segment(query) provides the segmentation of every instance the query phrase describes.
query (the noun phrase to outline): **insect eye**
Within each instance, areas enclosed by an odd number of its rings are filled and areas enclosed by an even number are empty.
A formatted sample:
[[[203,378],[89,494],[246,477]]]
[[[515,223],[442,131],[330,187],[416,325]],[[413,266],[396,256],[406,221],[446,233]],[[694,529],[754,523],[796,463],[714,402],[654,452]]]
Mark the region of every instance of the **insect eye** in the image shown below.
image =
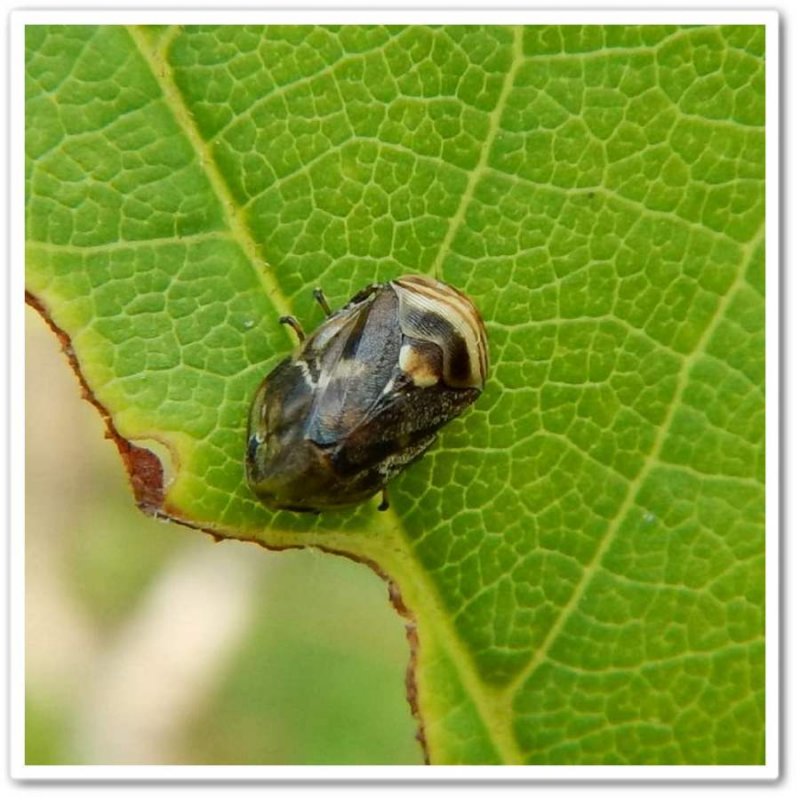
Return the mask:
[[[247,445],[247,459],[251,461],[255,459],[257,449],[261,443],[261,441],[255,434],[249,437]]]

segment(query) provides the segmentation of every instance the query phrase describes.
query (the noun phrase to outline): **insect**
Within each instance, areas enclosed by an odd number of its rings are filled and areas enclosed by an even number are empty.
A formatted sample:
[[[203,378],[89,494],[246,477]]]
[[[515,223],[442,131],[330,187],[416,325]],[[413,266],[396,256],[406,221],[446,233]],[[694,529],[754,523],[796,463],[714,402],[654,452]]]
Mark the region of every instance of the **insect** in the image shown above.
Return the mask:
[[[416,459],[435,441],[437,431],[476,400],[484,386],[488,369],[488,352],[485,326],[475,305],[465,294],[444,283],[423,276],[410,275],[362,289],[340,311],[332,312],[321,290],[313,292],[328,319],[307,338],[295,317],[281,317],[280,321],[292,327],[300,340],[295,352],[267,375],[255,394],[250,411],[245,459],[247,480],[254,493],[270,508],[315,512],[359,503],[383,491],[382,509],[388,508],[387,482]]]

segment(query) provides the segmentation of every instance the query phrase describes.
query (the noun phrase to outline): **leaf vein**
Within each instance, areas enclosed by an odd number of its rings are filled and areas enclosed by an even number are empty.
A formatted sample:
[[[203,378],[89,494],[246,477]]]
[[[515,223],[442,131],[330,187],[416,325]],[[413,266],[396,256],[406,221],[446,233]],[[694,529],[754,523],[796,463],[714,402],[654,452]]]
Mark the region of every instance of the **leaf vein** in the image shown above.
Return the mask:
[[[667,415],[659,427],[649,454],[645,458],[638,474],[630,483],[628,490],[616,514],[609,522],[607,530],[568,600],[563,606],[546,637],[529,662],[507,686],[505,691],[509,702],[547,657],[570,616],[578,607],[583,596],[630,511],[645,480],[652,471],[655,464],[660,463],[660,456],[672,423],[681,404],[681,400],[688,385],[691,368],[704,351],[719,321],[725,317],[725,313],[735,297],[737,289],[745,283],[745,272],[753,252],[761,241],[761,232],[753,239],[741,258],[737,277],[720,300],[715,313],[693,351],[684,358],[679,374],[677,383]]]

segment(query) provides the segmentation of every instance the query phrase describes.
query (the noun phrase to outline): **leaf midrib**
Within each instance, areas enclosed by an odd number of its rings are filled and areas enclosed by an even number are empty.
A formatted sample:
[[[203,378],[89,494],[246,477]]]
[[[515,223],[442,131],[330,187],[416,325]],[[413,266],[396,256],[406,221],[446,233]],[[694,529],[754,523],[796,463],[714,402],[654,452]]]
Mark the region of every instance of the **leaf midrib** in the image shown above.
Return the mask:
[[[278,316],[290,314],[290,305],[280,286],[273,276],[271,267],[263,256],[261,247],[251,233],[238,203],[231,192],[217,166],[213,152],[201,135],[177,85],[171,78],[172,72],[171,66],[165,59],[162,52],[153,52],[138,26],[128,26],[127,30],[138,51],[149,67],[154,81],[158,84],[166,103],[179,127],[191,145],[218,201],[232,237],[241,247]],[[168,46],[174,38],[173,31],[179,27],[174,25],[164,38]]]

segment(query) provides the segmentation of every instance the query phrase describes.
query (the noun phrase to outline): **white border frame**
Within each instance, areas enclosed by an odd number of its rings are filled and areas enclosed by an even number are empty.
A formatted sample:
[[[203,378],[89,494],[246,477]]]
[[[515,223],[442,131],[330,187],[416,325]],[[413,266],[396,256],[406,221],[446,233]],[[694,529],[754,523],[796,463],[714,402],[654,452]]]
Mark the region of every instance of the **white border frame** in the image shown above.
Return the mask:
[[[560,10],[423,8],[375,9],[357,0],[347,9],[318,8],[229,10],[144,8],[120,10],[25,9],[10,12],[10,115],[10,334],[10,451],[11,542],[10,549],[10,774],[13,779],[29,781],[100,780],[276,780],[426,780],[595,781],[599,780],[770,781],[780,776],[780,559],[780,275],[780,86],[779,17],[777,11]],[[766,26],[766,224],[767,460],[766,464],[767,598],[766,654],[767,700],[766,764],[762,766],[478,766],[460,767],[438,766],[375,767],[341,766],[27,766],[24,762],[24,423],[24,309],[21,300],[24,289],[24,27],[28,24],[191,24],[196,23],[371,24],[452,24],[455,16],[460,24],[743,24]]]

